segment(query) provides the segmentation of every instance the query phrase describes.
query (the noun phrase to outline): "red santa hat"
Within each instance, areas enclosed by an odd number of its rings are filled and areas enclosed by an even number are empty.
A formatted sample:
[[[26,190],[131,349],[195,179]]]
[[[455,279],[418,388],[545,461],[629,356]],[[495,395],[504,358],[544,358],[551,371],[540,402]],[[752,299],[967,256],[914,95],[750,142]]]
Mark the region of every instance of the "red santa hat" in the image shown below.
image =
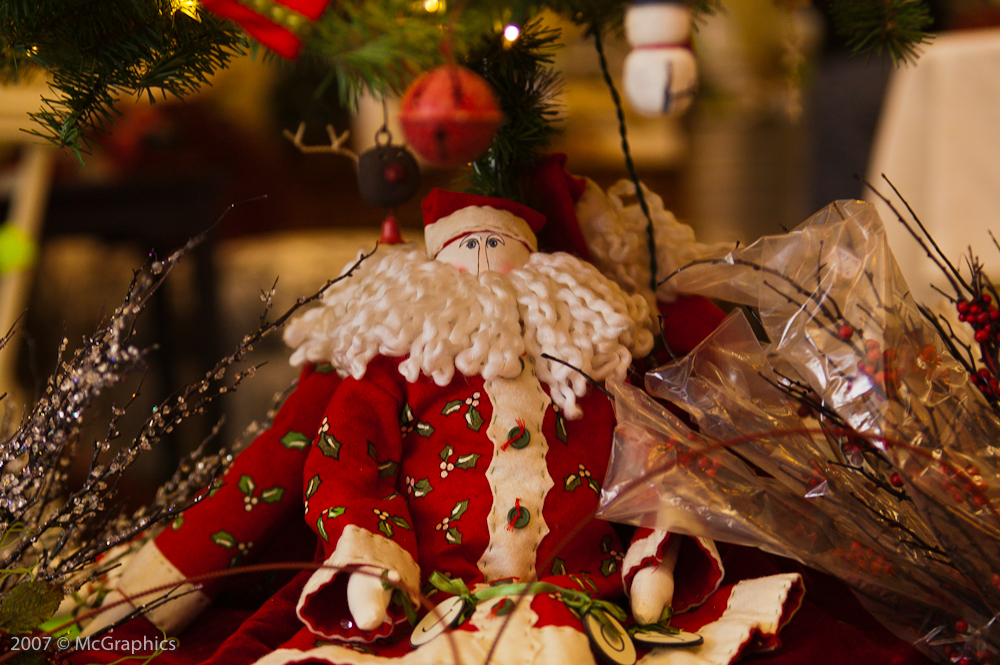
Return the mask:
[[[425,242],[428,255],[435,256],[449,243],[472,232],[491,231],[511,237],[520,241],[532,251],[538,250],[536,234],[545,224],[545,216],[527,206],[505,199],[434,189],[422,202],[425,230]]]

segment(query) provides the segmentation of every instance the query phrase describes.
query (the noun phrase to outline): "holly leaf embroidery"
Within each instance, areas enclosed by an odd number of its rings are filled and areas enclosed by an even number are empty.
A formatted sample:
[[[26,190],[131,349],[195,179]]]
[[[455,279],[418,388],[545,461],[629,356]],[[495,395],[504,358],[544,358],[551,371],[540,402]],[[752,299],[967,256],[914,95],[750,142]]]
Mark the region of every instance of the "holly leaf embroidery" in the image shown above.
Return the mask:
[[[592,478],[588,478],[587,483],[590,489],[596,493],[599,497],[600,493],[600,487],[598,483]]]
[[[323,455],[339,461],[339,451],[342,444],[331,435],[325,433],[319,436],[318,445]]]
[[[387,537],[392,538],[394,531],[390,522],[386,520],[381,520],[378,524],[379,531],[383,533]]]
[[[305,448],[310,444],[310,439],[300,432],[290,431],[279,440],[287,449],[294,450],[300,450]]]
[[[174,531],[180,529],[184,522],[184,516],[179,516],[172,522],[171,526]]]
[[[319,515],[321,516],[317,520],[316,525],[318,534],[322,537],[325,542],[329,540],[327,532],[323,523],[323,515]]]
[[[252,496],[253,491],[256,486],[254,482],[250,476],[243,474],[239,481],[238,486],[242,493],[248,496]]]
[[[491,614],[498,617],[502,617],[508,615],[514,609],[515,605],[514,601],[509,598],[503,598],[491,608]]]
[[[399,516],[391,516],[389,519],[398,526],[407,530],[411,530],[410,526],[404,518]]]
[[[322,483],[322,480],[319,474],[315,474],[309,481],[306,488],[305,493],[305,498],[308,499],[315,494],[318,489]]]
[[[564,487],[566,491],[572,491],[581,485],[581,481],[579,477],[575,474],[571,474],[565,478]]]
[[[441,452],[439,456],[443,461],[447,461],[447,459],[454,453],[454,448],[447,444]]]
[[[452,527],[448,529],[445,533],[446,542],[450,544],[461,544],[462,540],[462,535],[457,528]]]
[[[322,374],[328,374],[335,370],[331,362],[327,362],[318,365],[315,367],[315,371]]]
[[[597,594],[599,593],[599,589],[596,583],[589,575],[571,575],[570,577],[581,589],[590,593]]]
[[[264,503],[271,504],[280,501],[284,493],[284,489],[280,487],[274,487],[267,490],[264,490],[261,495],[261,499]]]
[[[413,487],[413,495],[417,498],[421,498],[425,496],[434,489],[429,482],[427,477],[416,482]]]
[[[602,538],[601,545],[601,549],[602,553],[606,554],[611,551],[611,539],[610,535],[607,535]]]
[[[327,516],[331,519],[335,519],[346,513],[347,508],[343,506],[331,507],[327,512]]]
[[[476,407],[471,406],[465,415],[465,419],[469,428],[478,432],[484,422],[484,420]]]
[[[479,454],[468,454],[457,458],[455,465],[456,467],[462,469],[467,469],[475,467],[477,461],[480,456]]]
[[[614,573],[618,570],[618,564],[616,558],[611,558],[603,561],[600,567],[600,571],[604,577],[608,577]]]
[[[459,399],[460,400],[452,400],[446,403],[444,408],[441,413],[447,416],[452,414],[458,411],[465,402]]]
[[[562,414],[557,412],[555,423],[555,429],[557,438],[563,443],[567,443],[568,436],[565,419]]]
[[[237,545],[237,541],[233,535],[223,530],[212,534],[211,538],[214,543],[227,549],[233,548]]]
[[[392,477],[398,469],[400,463],[390,460],[388,460],[377,465],[378,473],[378,478],[385,478]]]
[[[468,500],[464,500],[457,503],[452,510],[450,516],[450,520],[456,520],[462,516],[467,509],[468,504]]]
[[[425,438],[429,438],[434,432],[434,428],[427,423],[421,422],[417,422],[415,425],[415,430],[417,434]]]
[[[379,463],[377,457],[377,450],[375,444],[370,441],[369,440],[367,450],[368,455],[376,462],[379,479],[393,476],[399,468],[399,462],[391,460],[389,460]]]
[[[551,574],[554,576],[561,575],[565,575],[566,571],[565,562],[561,558],[555,557],[551,569]]]
[[[409,404],[404,404],[399,417],[399,423],[401,427],[404,427],[410,423],[414,420],[414,416],[411,408]]]

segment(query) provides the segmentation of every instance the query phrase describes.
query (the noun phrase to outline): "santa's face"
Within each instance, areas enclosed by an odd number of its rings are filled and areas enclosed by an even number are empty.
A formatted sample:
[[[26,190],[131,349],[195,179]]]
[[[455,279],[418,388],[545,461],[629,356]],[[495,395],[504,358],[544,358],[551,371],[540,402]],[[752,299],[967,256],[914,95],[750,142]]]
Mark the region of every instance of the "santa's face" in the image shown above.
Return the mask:
[[[527,261],[531,252],[521,241],[506,235],[494,232],[473,232],[449,243],[436,255],[436,259],[452,265],[464,272],[479,274],[490,270],[505,274],[516,268],[523,266]]]

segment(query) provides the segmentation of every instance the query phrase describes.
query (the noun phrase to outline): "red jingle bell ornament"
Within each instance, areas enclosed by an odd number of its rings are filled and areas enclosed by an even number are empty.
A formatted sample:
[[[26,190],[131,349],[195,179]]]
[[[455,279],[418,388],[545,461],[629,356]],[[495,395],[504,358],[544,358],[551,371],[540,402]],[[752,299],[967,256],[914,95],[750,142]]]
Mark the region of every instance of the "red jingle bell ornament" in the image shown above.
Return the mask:
[[[470,70],[456,65],[445,65],[422,75],[412,83],[402,99],[399,118],[408,142],[417,153],[430,162],[445,167],[454,167],[476,159],[488,149],[503,118],[496,96],[488,82]]]

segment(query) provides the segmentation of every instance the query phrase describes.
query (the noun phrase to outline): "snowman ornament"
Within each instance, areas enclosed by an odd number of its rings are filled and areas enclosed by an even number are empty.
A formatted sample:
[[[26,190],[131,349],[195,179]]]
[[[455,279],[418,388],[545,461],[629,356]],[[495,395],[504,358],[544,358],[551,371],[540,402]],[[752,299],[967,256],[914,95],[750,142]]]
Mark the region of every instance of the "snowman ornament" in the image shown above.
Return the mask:
[[[697,89],[698,78],[696,61],[690,47],[691,29],[691,11],[681,0],[638,0],[627,8],[624,22],[627,39],[633,48],[624,61],[623,84],[625,95],[632,107],[641,114],[674,116],[683,113],[691,104]]]

